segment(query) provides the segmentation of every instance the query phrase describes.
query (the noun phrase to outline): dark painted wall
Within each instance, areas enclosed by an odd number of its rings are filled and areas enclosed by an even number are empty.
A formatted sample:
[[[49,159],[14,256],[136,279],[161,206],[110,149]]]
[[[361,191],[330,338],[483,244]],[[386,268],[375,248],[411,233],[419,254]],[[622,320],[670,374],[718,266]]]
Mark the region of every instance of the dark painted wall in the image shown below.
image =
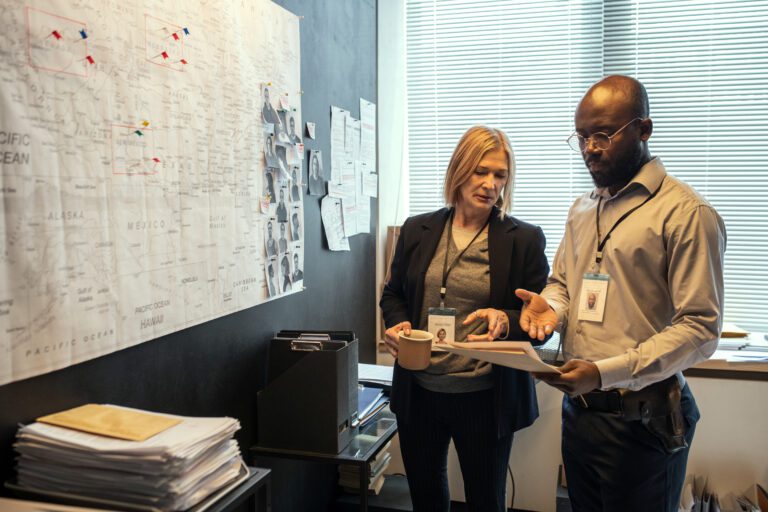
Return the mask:
[[[36,417],[89,402],[110,403],[183,415],[216,416],[225,415],[239,418],[243,428],[236,436],[249,463],[248,447],[256,443],[256,394],[265,384],[267,341],[279,329],[310,329],[355,330],[360,340],[360,359],[364,362],[375,362],[375,267],[374,234],[361,234],[350,239],[351,252],[330,252],[322,230],[319,197],[305,196],[305,292],[239,312],[72,367],[0,387],[0,478],[7,480],[13,473],[12,443],[18,423],[31,421]],[[277,0],[279,4],[301,17],[301,50],[302,112],[304,121],[317,122],[317,140],[305,140],[307,149],[322,149],[326,165],[330,165],[330,105],[348,109],[358,118],[360,96],[376,103],[376,0]],[[320,465],[292,466],[277,472],[272,495],[275,510],[326,510],[332,497],[335,468]],[[372,203],[372,230],[376,225],[376,204]]]

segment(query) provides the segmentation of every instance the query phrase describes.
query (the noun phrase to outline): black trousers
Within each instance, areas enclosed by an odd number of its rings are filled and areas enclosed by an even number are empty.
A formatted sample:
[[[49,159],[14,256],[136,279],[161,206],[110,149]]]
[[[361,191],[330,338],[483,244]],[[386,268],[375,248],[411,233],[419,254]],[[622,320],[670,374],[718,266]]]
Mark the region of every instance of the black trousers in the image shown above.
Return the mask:
[[[563,400],[562,419],[562,453],[571,505],[574,512],[587,511],[648,512],[677,512],[685,476],[687,460],[699,413],[693,396],[687,384],[682,391],[681,405],[686,424],[686,440],[689,447],[670,455],[665,451],[660,441],[647,430],[640,421],[625,421],[619,414],[600,412],[582,408],[566,395]]]
[[[448,512],[450,507],[450,499],[447,472],[447,457],[450,439],[453,439],[462,472],[468,510],[475,512],[506,512],[505,498],[506,470],[511,450],[512,434],[498,439],[494,415],[493,390],[465,393],[435,393],[414,384],[409,423],[398,423],[401,449],[412,500],[414,512]]]

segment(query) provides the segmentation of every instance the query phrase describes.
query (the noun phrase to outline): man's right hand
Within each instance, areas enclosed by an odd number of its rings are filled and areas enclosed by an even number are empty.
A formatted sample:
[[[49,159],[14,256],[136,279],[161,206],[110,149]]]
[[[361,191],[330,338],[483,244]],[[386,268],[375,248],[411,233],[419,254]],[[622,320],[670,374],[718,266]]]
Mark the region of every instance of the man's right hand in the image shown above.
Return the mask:
[[[516,289],[515,294],[525,303],[521,313],[519,325],[523,331],[527,332],[530,337],[543,341],[545,337],[553,332],[557,323],[557,315],[544,298],[538,294],[522,289]]]
[[[401,322],[391,327],[385,331],[385,338],[386,348],[393,357],[397,357],[399,349],[399,336],[402,331],[407,336],[411,334],[411,324],[408,320],[404,322]]]

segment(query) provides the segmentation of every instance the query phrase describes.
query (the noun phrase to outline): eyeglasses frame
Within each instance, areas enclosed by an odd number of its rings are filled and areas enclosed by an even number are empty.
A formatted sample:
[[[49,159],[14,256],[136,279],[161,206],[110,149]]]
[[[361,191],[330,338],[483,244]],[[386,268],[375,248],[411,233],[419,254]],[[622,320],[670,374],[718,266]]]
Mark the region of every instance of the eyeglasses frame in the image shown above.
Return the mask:
[[[596,135],[603,135],[607,138],[609,142],[608,146],[604,148],[596,146],[599,151],[604,151],[610,148],[613,138],[615,137],[627,127],[631,124],[638,120],[643,120],[646,118],[639,117],[635,117],[610,135],[604,132],[598,132],[587,137],[584,137],[575,131],[566,139],[566,142],[572,150],[582,153],[594,142],[592,138]],[[579,149],[574,149],[570,142],[574,137],[579,141],[578,145]],[[583,146],[581,145],[583,140]]]

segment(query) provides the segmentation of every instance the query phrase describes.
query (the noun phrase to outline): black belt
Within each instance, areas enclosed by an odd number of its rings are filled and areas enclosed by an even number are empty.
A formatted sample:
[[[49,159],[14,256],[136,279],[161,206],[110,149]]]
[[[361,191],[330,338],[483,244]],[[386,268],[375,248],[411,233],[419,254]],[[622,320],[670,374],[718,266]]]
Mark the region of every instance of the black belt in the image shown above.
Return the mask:
[[[681,384],[676,374],[671,377],[650,385],[638,391],[621,390],[617,389],[604,391],[598,390],[583,394],[579,396],[569,397],[570,402],[583,409],[617,414],[629,421],[651,417],[662,416],[670,413],[669,402],[668,398],[670,393],[679,393]]]

